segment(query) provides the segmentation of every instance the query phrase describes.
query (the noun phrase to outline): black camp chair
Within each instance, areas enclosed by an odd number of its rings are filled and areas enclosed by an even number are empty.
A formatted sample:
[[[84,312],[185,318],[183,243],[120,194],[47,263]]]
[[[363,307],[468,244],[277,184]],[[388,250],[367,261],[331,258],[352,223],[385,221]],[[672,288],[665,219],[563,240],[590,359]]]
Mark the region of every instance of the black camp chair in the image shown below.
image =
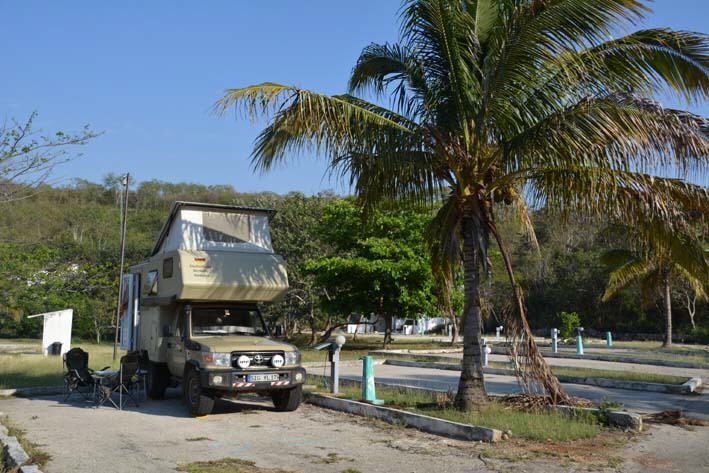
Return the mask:
[[[95,381],[92,375],[93,371],[88,367],[89,359],[88,353],[79,348],[73,348],[64,354],[63,360],[64,370],[64,402],[73,394],[76,393],[82,396],[86,400],[93,400],[95,395]]]
[[[120,369],[116,374],[106,379],[98,386],[98,407],[108,402],[118,409],[122,411],[123,403],[123,397],[126,396],[138,407],[139,405],[137,400],[134,396],[136,389],[141,381],[139,373],[141,360],[139,352],[131,352],[120,358]],[[113,395],[117,393],[120,398],[117,404],[113,398]]]

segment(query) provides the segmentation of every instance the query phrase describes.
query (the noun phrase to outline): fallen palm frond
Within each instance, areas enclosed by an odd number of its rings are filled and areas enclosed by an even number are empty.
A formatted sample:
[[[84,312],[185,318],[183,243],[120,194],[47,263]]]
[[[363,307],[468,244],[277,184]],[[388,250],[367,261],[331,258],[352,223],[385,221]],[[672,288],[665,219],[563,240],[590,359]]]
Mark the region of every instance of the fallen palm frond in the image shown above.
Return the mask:
[[[690,426],[709,426],[709,421],[684,417],[684,414],[682,410],[668,410],[643,416],[643,420],[650,423],[667,424],[671,425]]]
[[[536,410],[540,410],[552,405],[559,404],[554,402],[550,396],[526,394],[505,395],[499,398],[500,403],[504,404],[506,408],[528,411]],[[587,408],[591,408],[595,407],[594,403],[587,399],[568,396],[567,401],[562,404],[572,407]]]

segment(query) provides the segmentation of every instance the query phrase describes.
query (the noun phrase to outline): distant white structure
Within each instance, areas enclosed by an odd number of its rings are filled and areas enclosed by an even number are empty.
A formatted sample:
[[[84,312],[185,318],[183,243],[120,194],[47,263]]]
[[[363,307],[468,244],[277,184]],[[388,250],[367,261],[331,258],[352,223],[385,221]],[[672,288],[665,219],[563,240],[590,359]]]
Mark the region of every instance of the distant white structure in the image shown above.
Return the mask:
[[[73,316],[73,309],[66,309],[64,310],[27,316],[29,318],[44,317],[43,328],[42,350],[44,355],[48,355],[49,348],[53,343],[57,342],[61,343],[61,356],[71,349],[71,336]]]

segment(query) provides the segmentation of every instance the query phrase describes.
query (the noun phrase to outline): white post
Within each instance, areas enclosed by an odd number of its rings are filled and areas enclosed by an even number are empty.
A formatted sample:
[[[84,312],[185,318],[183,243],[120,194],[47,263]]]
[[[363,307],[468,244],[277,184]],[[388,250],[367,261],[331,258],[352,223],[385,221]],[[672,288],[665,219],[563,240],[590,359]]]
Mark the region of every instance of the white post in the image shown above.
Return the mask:
[[[487,367],[488,365],[489,359],[489,355],[491,352],[491,347],[487,344],[487,340],[483,338],[483,367]]]
[[[553,353],[558,353],[558,329],[556,328],[551,329],[552,347]]]

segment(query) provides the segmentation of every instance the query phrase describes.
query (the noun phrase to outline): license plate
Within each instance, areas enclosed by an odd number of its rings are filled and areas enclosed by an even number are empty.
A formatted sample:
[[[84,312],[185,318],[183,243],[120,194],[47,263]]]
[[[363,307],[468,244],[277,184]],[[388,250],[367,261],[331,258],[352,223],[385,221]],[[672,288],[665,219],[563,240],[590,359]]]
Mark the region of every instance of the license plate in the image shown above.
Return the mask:
[[[251,374],[247,376],[247,382],[258,382],[279,381],[279,375],[277,374]]]

